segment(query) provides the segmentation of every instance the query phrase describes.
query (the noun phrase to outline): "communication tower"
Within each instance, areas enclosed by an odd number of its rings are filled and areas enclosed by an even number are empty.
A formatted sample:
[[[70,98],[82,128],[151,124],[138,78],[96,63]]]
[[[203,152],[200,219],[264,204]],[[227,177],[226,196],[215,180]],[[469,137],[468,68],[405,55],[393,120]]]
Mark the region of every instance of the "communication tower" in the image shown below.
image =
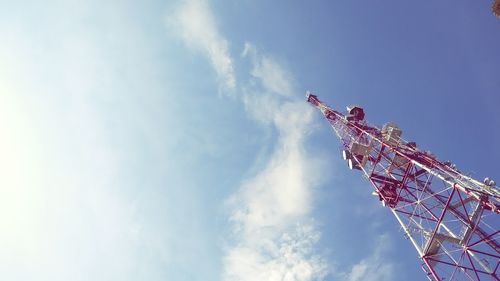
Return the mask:
[[[405,141],[402,137],[402,130],[393,123],[387,123],[381,128],[371,125],[365,121],[364,110],[358,106],[348,106],[345,114],[335,110],[320,101],[314,94],[306,93],[307,101],[320,110],[334,130],[342,145],[342,156],[351,170],[359,170],[373,186],[373,193],[393,214],[403,230],[407,239],[414,245],[422,262],[422,267],[429,280],[439,281],[444,280],[500,280],[500,192],[493,180],[487,178],[482,181],[477,180],[463,173],[450,161],[441,161],[428,151],[419,151],[415,142]]]

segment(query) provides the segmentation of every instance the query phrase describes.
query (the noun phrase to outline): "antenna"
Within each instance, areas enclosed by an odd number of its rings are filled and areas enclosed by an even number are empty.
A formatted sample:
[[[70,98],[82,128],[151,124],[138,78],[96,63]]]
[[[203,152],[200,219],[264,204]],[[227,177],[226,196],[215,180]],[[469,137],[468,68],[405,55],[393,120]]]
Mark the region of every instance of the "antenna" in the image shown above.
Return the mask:
[[[441,161],[429,151],[418,150],[416,143],[407,141],[402,138],[402,131],[395,123],[387,123],[381,128],[371,125],[365,120],[364,109],[356,105],[348,106],[345,112],[341,113],[324,104],[314,95],[308,92],[306,96],[308,102],[320,110],[324,117],[331,125],[343,147],[342,155],[349,169],[359,171],[368,181],[381,204],[391,211],[403,230],[405,237],[411,241],[423,263],[423,269],[429,280],[500,280],[500,216],[500,192],[494,181],[488,178],[480,181],[464,174],[450,161]],[[500,5],[500,0],[496,0],[497,9]]]

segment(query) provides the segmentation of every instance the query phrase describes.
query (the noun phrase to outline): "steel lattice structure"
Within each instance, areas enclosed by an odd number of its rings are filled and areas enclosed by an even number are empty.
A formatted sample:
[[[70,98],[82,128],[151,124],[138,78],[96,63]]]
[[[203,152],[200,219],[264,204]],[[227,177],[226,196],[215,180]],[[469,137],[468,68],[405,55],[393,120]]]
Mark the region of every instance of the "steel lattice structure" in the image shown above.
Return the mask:
[[[464,174],[448,161],[441,161],[429,152],[418,150],[414,142],[408,142],[401,138],[401,131],[394,123],[387,123],[381,129],[367,123],[364,119],[364,110],[358,106],[349,106],[346,113],[339,112],[322,103],[314,94],[306,93],[307,101],[320,110],[331,125],[341,142],[343,149],[342,154],[351,169],[360,170],[374,188],[374,194],[394,215],[404,231],[405,237],[411,241],[423,262],[422,267],[429,280],[500,280],[500,220],[500,192],[493,181],[487,178],[482,182]]]
[[[500,0],[494,0],[492,6],[492,12],[495,16],[500,18]]]

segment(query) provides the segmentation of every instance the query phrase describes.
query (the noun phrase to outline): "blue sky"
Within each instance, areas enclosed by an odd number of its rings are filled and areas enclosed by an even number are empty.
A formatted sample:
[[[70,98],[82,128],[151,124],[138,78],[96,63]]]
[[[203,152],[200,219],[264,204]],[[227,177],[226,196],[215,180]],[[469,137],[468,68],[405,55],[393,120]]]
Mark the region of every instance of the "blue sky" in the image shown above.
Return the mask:
[[[485,177],[500,178],[496,160],[500,157],[497,108],[500,104],[500,20],[491,15],[488,1],[454,1],[408,4],[398,1],[251,1],[247,0],[229,1],[98,1],[0,1],[0,280],[343,280],[424,280],[417,255],[409,242],[405,240],[392,215],[373,198],[369,184],[341,161],[338,140],[321,116],[303,100],[307,89],[338,110],[352,103],[362,105],[371,123],[397,122],[406,137],[480,179]]]

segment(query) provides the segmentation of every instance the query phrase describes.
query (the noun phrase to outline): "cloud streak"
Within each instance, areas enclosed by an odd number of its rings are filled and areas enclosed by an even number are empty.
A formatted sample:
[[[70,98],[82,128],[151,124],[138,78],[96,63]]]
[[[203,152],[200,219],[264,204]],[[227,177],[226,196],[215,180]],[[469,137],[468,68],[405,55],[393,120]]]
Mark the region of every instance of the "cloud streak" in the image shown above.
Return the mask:
[[[233,61],[229,53],[228,46],[228,42],[219,32],[210,8],[205,0],[186,0],[180,7],[172,17],[167,18],[167,24],[170,29],[178,33],[187,46],[202,53],[210,62],[217,75],[220,88],[223,93],[230,93],[235,90],[236,84],[236,80],[233,67]]]
[[[302,99],[298,99],[293,88],[294,80],[290,73],[271,57],[266,55],[261,55],[253,45],[246,43],[242,56],[251,61],[252,67],[248,72],[251,78],[250,82],[244,85],[237,85],[233,68],[233,60],[229,54],[227,41],[218,31],[213,15],[205,0],[191,0],[183,2],[173,18],[168,19],[168,25],[175,28],[185,44],[204,55],[210,62],[218,77],[220,88],[226,91],[240,90],[240,97],[247,112],[255,121],[270,127],[278,133],[275,148],[269,160],[255,176],[244,181],[239,189],[228,201],[232,231],[232,236],[223,258],[223,281],[276,280],[299,281],[320,280],[327,274],[326,262],[313,252],[320,235],[310,215],[312,207],[312,191],[319,181],[318,172],[320,168],[319,161],[305,152],[304,143],[312,118],[312,110]]]
[[[224,280],[283,280],[296,281],[321,280],[327,273],[326,261],[314,251],[320,235],[310,214],[312,207],[312,192],[319,182],[318,171],[320,167],[318,160],[308,154],[304,148],[304,141],[309,132],[309,126],[312,121],[312,110],[301,100],[289,95],[293,92],[292,81],[285,75],[263,76],[267,72],[272,69],[285,73],[280,65],[269,56],[262,56],[248,43],[243,54],[250,56],[253,66],[251,74],[255,80],[244,91],[243,99],[247,112],[256,120],[272,128],[278,132],[275,149],[266,165],[253,177],[244,181],[238,192],[231,197],[229,201],[233,226],[233,243],[227,250],[224,259]],[[287,89],[288,93],[281,93],[281,89]]]
[[[351,267],[350,271],[340,276],[341,279],[351,281],[360,281],[395,280],[395,264],[384,257],[387,252],[391,247],[391,242],[388,235],[381,235],[376,241],[376,246],[371,254],[360,261]]]
[[[252,60],[253,68],[251,71],[251,75],[256,78],[259,79],[265,89],[272,93],[289,97],[293,95],[292,90],[294,82],[292,75],[272,58],[264,55],[258,55],[255,46],[247,42],[242,53],[242,57],[248,57]]]

